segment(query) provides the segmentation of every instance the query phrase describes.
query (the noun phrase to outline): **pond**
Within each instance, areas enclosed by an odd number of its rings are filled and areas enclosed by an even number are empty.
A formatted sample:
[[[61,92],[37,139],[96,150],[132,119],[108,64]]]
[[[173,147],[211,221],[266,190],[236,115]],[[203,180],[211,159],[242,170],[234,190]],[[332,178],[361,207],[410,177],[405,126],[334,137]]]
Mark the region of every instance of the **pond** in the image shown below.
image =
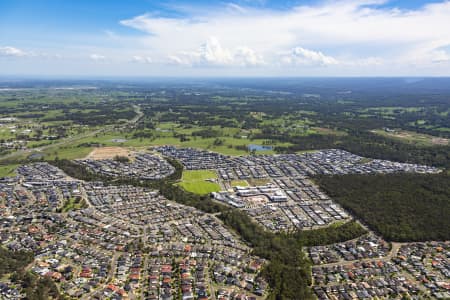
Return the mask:
[[[268,151],[273,150],[273,147],[271,146],[265,145],[261,145],[252,144],[248,145],[249,152],[250,151]]]

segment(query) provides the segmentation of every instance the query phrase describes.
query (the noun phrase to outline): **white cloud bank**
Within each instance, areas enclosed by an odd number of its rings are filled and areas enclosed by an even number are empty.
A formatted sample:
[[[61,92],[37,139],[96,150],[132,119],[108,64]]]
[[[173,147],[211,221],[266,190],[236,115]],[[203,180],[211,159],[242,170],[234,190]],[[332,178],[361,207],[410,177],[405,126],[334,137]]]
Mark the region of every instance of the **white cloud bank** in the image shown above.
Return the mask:
[[[229,4],[222,10],[207,10],[189,11],[191,17],[181,18],[167,18],[146,14],[120,21],[122,25],[133,28],[148,34],[138,42],[144,47],[148,47],[163,62],[165,56],[170,63],[200,67],[209,66],[274,66],[313,67],[317,68],[326,67],[366,68],[373,66],[397,67],[406,66],[427,66],[440,62],[447,62],[450,54],[441,48],[450,46],[450,1],[429,4],[415,10],[402,10],[379,5],[387,1],[371,0],[352,0],[348,1],[331,1],[309,6],[299,6],[286,11],[279,11],[238,6],[234,3],[231,10]]]
[[[282,63],[286,64],[295,65],[315,65],[324,66],[335,65],[339,64],[339,61],[333,57],[325,55],[319,51],[315,51],[307,49],[300,47],[295,47],[287,54],[282,56],[281,59]]]
[[[243,46],[239,46],[232,50],[222,47],[218,39],[214,37],[209,37],[206,42],[201,45],[196,51],[183,51],[173,55],[169,55],[168,58],[171,63],[183,65],[194,66],[254,66],[263,65],[264,61],[261,55],[257,54],[253,49]]]
[[[97,62],[102,62],[107,60],[106,56],[98,54],[94,54],[96,53],[89,55],[89,58],[94,61]]]
[[[54,65],[55,73],[62,69],[82,73],[95,63],[94,71],[112,75],[119,73],[125,75],[182,75],[273,76],[309,76],[343,76],[350,75],[389,76],[393,75],[418,76],[437,75],[450,77],[450,0],[433,3],[414,9],[399,9],[385,4],[389,0],[319,0],[316,4],[302,5],[282,10],[269,9],[264,7],[240,6],[234,3],[224,3],[220,6],[203,7],[195,6],[167,6],[177,10],[176,17],[164,17],[149,13],[117,21],[123,26],[139,31],[141,35],[120,33],[107,30],[94,38],[80,40],[69,46],[50,46],[28,51],[16,48],[11,45],[0,47],[0,57],[12,70],[24,60],[18,57],[28,57],[27,61],[22,63],[24,71],[35,63],[35,70],[40,72],[44,64],[46,69],[56,54],[43,55],[38,53],[61,53]]]
[[[135,55],[131,58],[131,62],[145,64],[151,64],[153,61],[151,57],[145,56]]]
[[[26,52],[20,49],[14,47],[8,46],[4,46],[6,47],[0,47],[0,56],[13,57],[22,57],[30,55]]]

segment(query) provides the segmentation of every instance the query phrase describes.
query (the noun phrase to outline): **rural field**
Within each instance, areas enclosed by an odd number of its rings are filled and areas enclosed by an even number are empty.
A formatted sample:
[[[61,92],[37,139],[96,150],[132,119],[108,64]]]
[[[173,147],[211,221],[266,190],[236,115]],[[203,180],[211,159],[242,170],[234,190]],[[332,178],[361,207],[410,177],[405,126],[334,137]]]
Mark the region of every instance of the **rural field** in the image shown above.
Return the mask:
[[[97,160],[106,159],[111,159],[117,156],[123,156],[127,157],[131,156],[133,152],[130,149],[122,147],[97,147],[99,148],[95,148],[84,158],[87,159]]]
[[[0,178],[3,177],[9,177],[14,176],[16,175],[14,170],[19,166],[14,164],[12,165],[0,165]]]
[[[449,139],[440,137],[433,136],[425,134],[422,134],[415,132],[400,130],[389,131],[383,130],[373,130],[374,133],[384,136],[392,138],[398,139],[407,143],[423,146],[448,145],[449,143]]]

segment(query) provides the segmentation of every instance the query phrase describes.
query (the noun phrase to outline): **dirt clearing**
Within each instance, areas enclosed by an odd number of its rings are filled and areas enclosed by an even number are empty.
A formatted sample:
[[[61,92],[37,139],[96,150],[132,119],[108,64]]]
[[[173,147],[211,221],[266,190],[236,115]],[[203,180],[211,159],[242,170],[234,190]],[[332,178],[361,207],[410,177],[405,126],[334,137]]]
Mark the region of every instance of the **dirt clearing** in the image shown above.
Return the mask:
[[[111,159],[115,157],[116,156],[125,156],[127,157],[132,156],[133,152],[127,148],[119,147],[100,147],[94,149],[87,155],[85,159],[91,159],[95,160],[106,159]]]

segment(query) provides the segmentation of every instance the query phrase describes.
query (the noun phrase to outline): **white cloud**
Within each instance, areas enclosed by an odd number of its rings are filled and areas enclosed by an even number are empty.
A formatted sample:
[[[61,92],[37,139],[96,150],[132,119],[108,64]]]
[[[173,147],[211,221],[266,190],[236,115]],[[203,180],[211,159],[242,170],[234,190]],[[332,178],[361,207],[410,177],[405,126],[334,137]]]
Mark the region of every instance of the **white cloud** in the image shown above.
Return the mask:
[[[88,57],[92,60],[98,62],[105,61],[106,59],[106,57],[102,55],[96,54],[92,54]]]
[[[0,56],[19,57],[23,57],[28,55],[28,53],[20,49],[14,47],[6,46],[4,47],[0,47]]]
[[[128,30],[101,31],[101,35],[81,35],[69,45],[53,43],[35,49],[23,50],[7,46],[11,42],[4,42],[0,50],[1,61],[32,68],[33,61],[38,69],[53,63],[54,69],[59,71],[62,64],[67,65],[67,72],[80,69],[81,64],[91,65],[97,61],[95,71],[102,70],[106,73],[123,72],[144,74],[154,72],[166,75],[230,74],[241,75],[353,75],[407,75],[411,74],[445,76],[450,76],[450,0],[437,2],[412,9],[401,9],[393,7],[397,1],[385,0],[322,0],[308,1],[309,5],[301,5],[302,1],[288,1],[301,4],[292,8],[272,9],[254,3],[265,0],[239,0],[218,4],[195,5],[166,4],[168,8],[173,10],[173,17],[165,17],[157,12],[139,15],[119,22],[124,26],[138,30],[142,34],[127,34]],[[30,37],[30,44],[43,45],[50,36],[43,39]],[[26,57],[27,59],[9,59],[13,57]],[[159,68],[147,68],[149,63]],[[61,53],[60,59],[53,53]]]
[[[164,57],[177,64],[222,66],[227,65],[243,65],[248,66],[265,64],[266,67],[275,66],[280,62],[294,64],[324,66],[336,66],[341,65],[354,69],[370,66],[383,66],[387,71],[393,63],[407,67],[413,64],[427,66],[438,60],[446,60],[446,52],[438,51],[441,47],[450,44],[450,1],[429,4],[417,9],[409,10],[379,6],[387,0],[350,0],[348,1],[326,1],[311,5],[304,5],[281,11],[267,9],[225,4],[224,9],[209,10],[199,9],[197,13],[191,9],[189,17],[181,18],[160,17],[147,14],[121,21],[123,25],[148,33],[146,37],[139,37],[139,43],[144,48],[151,49],[155,56]],[[198,46],[211,36],[215,36],[220,44],[210,40],[197,50]]]
[[[149,64],[153,62],[153,61],[151,57],[135,55],[135,56],[132,57],[131,62],[138,63],[144,63]]]
[[[232,11],[230,12],[245,13],[247,10],[245,8],[237,4],[233,3],[227,3],[226,5],[228,10]]]
[[[223,66],[230,65],[233,61],[231,53],[228,49],[223,48],[218,40],[214,37],[209,37],[206,42],[202,43],[200,47],[196,50],[192,51],[182,51],[176,54],[169,55],[169,60],[173,63],[184,65],[201,66]]]
[[[31,50],[27,51],[14,47],[8,46],[4,46],[6,47],[0,47],[0,57],[24,57],[37,59],[42,60],[58,60],[63,58],[63,55],[56,53],[52,53],[44,52],[42,51],[38,52]]]
[[[432,62],[437,63],[449,62],[450,60],[450,55],[447,51],[443,50],[435,50],[430,53]]]
[[[200,64],[211,65],[209,64],[216,65],[226,65],[232,63],[232,58],[231,54],[229,50],[222,47],[217,38],[211,36],[206,42],[201,45],[197,52],[190,53],[194,59]]]
[[[359,66],[363,66],[365,67],[370,66],[379,66],[384,64],[385,63],[383,59],[379,57],[368,57],[366,58],[358,59],[346,62],[346,64],[350,65]]]
[[[306,49],[302,47],[294,47],[287,55],[282,55],[281,60],[282,64],[299,65],[305,65],[324,66],[335,65],[339,64],[339,61],[333,57],[325,55],[322,52]]]
[[[237,47],[231,50],[222,46],[218,39],[214,37],[209,37],[196,51],[182,51],[176,54],[168,55],[169,62],[176,64],[194,66],[250,66],[255,66],[263,64],[262,56],[256,53],[253,49],[242,46]]]
[[[168,58],[169,63],[180,65],[191,65],[191,62],[189,58],[182,57],[175,55],[170,55],[166,58]]]
[[[234,56],[235,61],[240,65],[249,66],[260,66],[265,64],[263,57],[254,50],[248,47],[242,46],[236,49]]]

